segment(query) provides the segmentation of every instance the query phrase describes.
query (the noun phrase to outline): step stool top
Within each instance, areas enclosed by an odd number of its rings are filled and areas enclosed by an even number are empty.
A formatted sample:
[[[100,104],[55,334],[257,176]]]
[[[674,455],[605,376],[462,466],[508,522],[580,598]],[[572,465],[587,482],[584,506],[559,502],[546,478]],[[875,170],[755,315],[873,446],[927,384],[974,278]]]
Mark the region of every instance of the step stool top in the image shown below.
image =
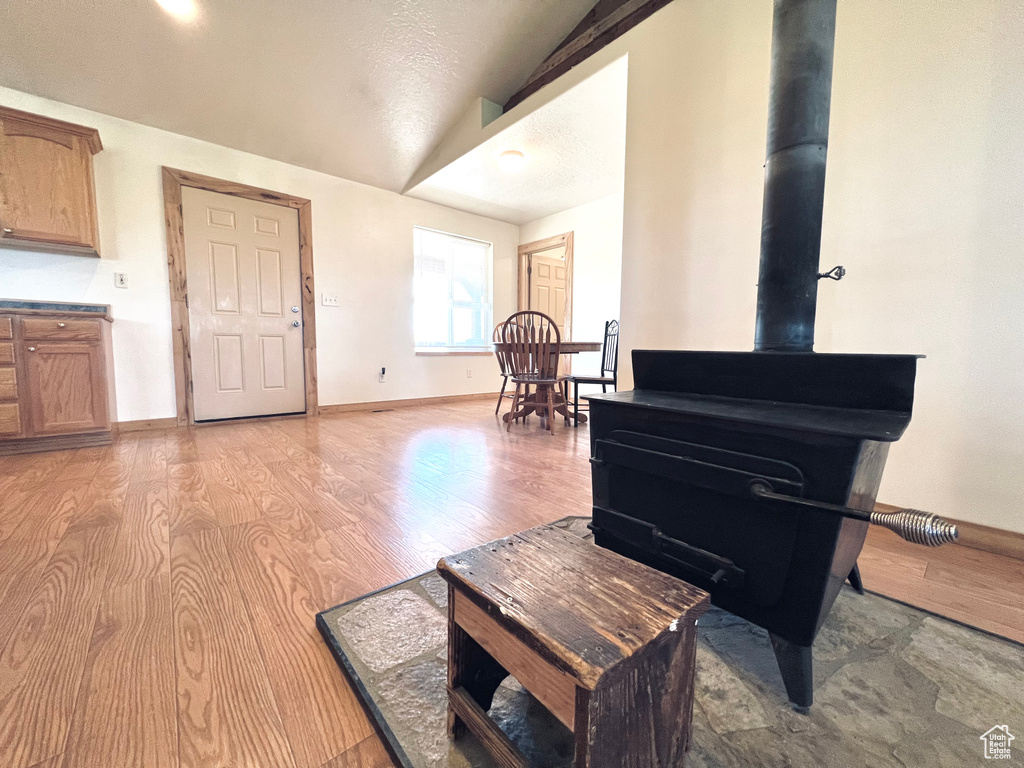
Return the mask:
[[[439,560],[438,573],[540,656],[592,691],[607,671],[627,660],[635,661],[664,634],[682,631],[709,608],[709,594],[681,580],[588,542],[569,532],[542,525]]]

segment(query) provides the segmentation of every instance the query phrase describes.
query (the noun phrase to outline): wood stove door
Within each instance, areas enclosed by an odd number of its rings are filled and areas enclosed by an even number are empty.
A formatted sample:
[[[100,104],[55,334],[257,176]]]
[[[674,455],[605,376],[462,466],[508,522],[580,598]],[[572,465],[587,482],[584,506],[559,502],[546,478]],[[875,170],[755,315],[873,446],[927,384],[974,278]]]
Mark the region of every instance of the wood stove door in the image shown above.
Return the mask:
[[[594,462],[594,528],[598,538],[626,547],[629,552],[714,593],[720,591],[767,608],[777,603],[785,588],[798,531],[799,515],[763,504],[749,494],[750,482],[768,480],[773,488],[795,496],[803,495],[804,476],[796,466],[778,460],[622,430],[596,441]]]

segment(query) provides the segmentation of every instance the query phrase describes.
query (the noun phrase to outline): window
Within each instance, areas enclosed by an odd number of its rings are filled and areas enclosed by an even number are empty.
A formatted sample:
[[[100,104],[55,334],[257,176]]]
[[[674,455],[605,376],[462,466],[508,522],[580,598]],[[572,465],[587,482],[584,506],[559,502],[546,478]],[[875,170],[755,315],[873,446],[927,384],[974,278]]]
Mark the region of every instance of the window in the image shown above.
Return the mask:
[[[414,328],[416,349],[424,351],[490,351],[491,337],[491,267],[492,247],[489,243],[414,226]]]

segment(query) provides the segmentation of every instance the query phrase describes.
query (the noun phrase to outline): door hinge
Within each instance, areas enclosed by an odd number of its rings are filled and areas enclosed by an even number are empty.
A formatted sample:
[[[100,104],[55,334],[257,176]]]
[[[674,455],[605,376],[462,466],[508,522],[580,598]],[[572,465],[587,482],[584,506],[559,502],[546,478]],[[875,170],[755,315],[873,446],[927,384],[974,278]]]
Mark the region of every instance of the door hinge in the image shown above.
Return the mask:
[[[528,266],[527,273],[528,275],[532,275],[532,265],[530,266]]]
[[[194,394],[194,381],[190,381],[189,384],[190,392]]]

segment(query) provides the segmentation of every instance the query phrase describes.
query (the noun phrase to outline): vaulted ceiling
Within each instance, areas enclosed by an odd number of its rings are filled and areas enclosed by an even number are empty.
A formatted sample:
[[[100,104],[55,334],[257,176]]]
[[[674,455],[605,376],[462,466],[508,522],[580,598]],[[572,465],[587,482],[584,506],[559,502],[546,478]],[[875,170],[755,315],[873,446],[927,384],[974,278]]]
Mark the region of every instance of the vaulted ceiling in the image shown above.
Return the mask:
[[[628,60],[624,56],[467,152],[410,190],[412,196],[517,224],[523,224],[623,190],[626,140]],[[499,158],[502,152],[511,149],[526,153],[523,167],[513,174],[502,168]]]
[[[398,192],[466,108],[478,95],[503,104],[594,4],[594,0],[203,0],[198,0],[199,14],[190,24],[176,21],[151,0],[7,0],[0,25],[0,85]]]

